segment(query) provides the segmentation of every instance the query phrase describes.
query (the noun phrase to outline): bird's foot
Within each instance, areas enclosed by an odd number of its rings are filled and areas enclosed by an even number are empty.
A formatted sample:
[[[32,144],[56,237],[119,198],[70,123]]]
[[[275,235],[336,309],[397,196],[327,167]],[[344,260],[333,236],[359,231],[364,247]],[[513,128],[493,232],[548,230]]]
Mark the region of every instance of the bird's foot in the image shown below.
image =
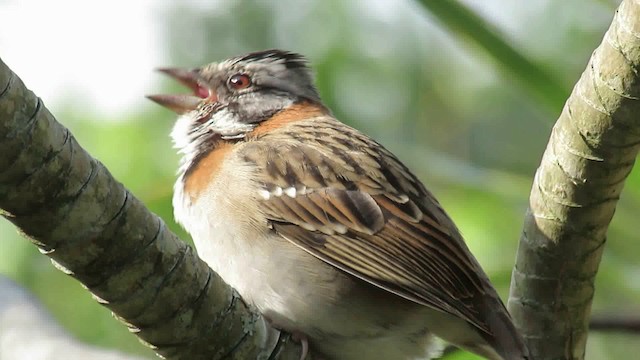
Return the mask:
[[[301,344],[302,350],[300,358],[300,360],[304,360],[306,359],[309,352],[309,344],[307,336],[301,333],[297,332],[293,332],[292,335],[292,339],[295,341],[299,341]]]

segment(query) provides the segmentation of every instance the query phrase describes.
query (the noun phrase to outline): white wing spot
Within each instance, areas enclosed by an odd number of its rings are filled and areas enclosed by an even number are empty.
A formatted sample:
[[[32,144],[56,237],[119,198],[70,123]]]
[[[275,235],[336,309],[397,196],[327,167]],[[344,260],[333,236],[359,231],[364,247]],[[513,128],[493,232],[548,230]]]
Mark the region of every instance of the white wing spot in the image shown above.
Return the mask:
[[[281,187],[275,187],[275,189],[270,193],[273,195],[278,197],[282,195],[283,191]]]
[[[294,187],[290,187],[285,189],[284,188],[284,193],[290,197],[293,198],[297,197],[296,196],[296,188]]]
[[[315,231],[317,230],[316,227],[311,224],[305,223],[301,223],[300,226],[306,230],[311,231]]]
[[[336,232],[340,234],[345,234],[347,231],[348,230],[347,227],[341,224],[333,224],[333,227]]]
[[[260,189],[258,192],[261,197],[265,200],[269,200],[271,195],[270,192],[264,189]]]

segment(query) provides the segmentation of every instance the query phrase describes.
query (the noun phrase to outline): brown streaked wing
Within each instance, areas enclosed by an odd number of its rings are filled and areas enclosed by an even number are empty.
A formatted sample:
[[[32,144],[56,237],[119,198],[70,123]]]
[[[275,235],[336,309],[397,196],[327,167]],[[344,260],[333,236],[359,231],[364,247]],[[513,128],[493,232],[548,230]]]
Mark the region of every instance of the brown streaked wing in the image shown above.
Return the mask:
[[[264,211],[275,231],[291,242],[324,261],[346,272],[407,299],[463,318],[489,334],[488,326],[474,305],[477,300],[485,295],[486,276],[468,250],[455,226],[435,199],[405,166],[384,148],[359,132],[327,117],[314,120],[312,135],[308,124],[295,123],[245,144],[242,151],[245,160],[254,163],[258,171],[258,180],[269,195],[262,197]],[[295,193],[285,189],[296,189]]]

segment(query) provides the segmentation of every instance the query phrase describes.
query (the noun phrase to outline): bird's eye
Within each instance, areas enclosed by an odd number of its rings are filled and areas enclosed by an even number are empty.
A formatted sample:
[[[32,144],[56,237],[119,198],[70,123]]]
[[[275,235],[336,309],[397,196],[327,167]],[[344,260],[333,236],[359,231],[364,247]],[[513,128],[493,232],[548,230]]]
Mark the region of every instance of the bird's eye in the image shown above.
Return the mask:
[[[240,73],[239,73],[232,76],[228,79],[228,86],[233,90],[241,90],[247,88],[252,84],[251,79],[248,75]]]

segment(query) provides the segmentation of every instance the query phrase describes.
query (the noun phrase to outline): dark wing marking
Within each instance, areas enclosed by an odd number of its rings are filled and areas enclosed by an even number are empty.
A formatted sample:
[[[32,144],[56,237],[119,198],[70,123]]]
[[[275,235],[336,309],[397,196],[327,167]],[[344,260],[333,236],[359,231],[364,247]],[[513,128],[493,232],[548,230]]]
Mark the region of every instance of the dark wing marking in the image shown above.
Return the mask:
[[[264,211],[275,231],[299,247],[330,264],[368,282],[413,301],[460,317],[489,334],[489,328],[476,304],[490,288],[486,276],[470,253],[456,227],[435,199],[405,166],[383,147],[360,133],[326,116],[312,121],[292,124],[279,132],[271,133],[246,144],[242,152],[245,160],[255,164],[259,172],[257,179],[263,187],[262,198]]]

